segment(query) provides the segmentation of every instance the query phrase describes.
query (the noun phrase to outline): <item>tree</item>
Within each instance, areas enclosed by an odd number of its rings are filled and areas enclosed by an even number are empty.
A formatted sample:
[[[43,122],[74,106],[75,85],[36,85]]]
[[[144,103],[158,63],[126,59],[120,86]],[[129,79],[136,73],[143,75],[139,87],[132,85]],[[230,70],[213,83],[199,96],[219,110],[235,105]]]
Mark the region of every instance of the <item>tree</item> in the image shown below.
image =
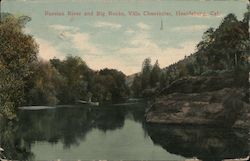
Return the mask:
[[[142,84],[142,89],[145,89],[150,87],[150,76],[152,68],[151,61],[151,59],[149,58],[147,58],[143,61],[141,74]]]
[[[61,83],[60,81],[60,77],[61,77],[56,69],[52,67],[50,63],[45,61],[39,61],[36,66],[34,76],[34,80],[33,78],[32,82],[34,85],[34,87],[30,89],[27,101],[29,105],[54,105],[58,102],[56,90],[57,85]]]
[[[61,61],[61,60],[55,58],[50,61],[53,67],[57,69],[64,83],[62,83],[58,87],[56,91],[57,97],[60,101],[60,103],[74,103],[78,100],[85,100],[90,101],[88,100],[103,102],[107,102],[118,101],[128,96],[129,90],[125,82],[126,76],[121,72],[114,69],[108,69],[106,68],[99,71],[95,71],[91,70],[83,60],[79,57],[68,56],[65,60]]]
[[[150,76],[150,83],[151,87],[156,87],[157,85],[158,83],[159,85],[161,73],[161,70],[159,66],[158,60],[157,59],[152,69]]]
[[[126,84],[125,78],[127,77],[121,72],[114,69],[108,69],[106,68],[99,71],[96,77],[96,84],[98,84],[102,86],[102,88],[98,87],[101,89],[105,89],[100,91],[104,92],[102,94],[103,99],[104,97],[104,101],[118,101],[123,99],[127,97],[129,93],[129,90]],[[101,92],[99,91],[92,91],[95,92]]]
[[[164,88],[169,85],[169,80],[167,79],[167,75],[165,71],[163,71],[161,72],[160,81],[160,87],[161,89]]]
[[[205,49],[214,42],[215,38],[214,34],[214,30],[213,28],[209,28],[206,32],[205,31],[202,37],[202,41],[200,43],[199,42],[197,46],[198,50],[203,50]]]
[[[186,67],[188,74],[192,76],[195,75],[195,65],[191,63],[187,63],[186,66]]]
[[[34,64],[37,60],[38,47],[31,35],[24,34],[22,30],[24,26],[24,21],[23,21],[10,15],[7,17],[5,17],[0,25],[0,73],[1,75],[0,80],[1,84],[0,89],[0,113],[5,116],[9,118],[14,118],[15,112],[17,108],[25,103],[25,96],[29,88],[29,84],[28,83],[31,78],[33,72],[33,68]]]
[[[140,97],[141,96],[142,88],[142,84],[141,80],[142,82],[141,75],[140,74],[136,74],[133,80],[133,82],[131,88],[133,92],[133,95],[137,97]]]
[[[86,99],[87,95],[88,86],[87,75],[88,74],[90,70],[86,63],[79,57],[75,56],[67,56],[66,59],[62,60],[62,61],[58,59],[55,58],[51,60],[50,61],[52,65],[59,73],[62,77],[62,79],[61,80],[65,83],[61,83],[57,88],[57,94],[58,98],[60,101],[60,103],[76,103],[74,102],[80,99],[82,99],[80,100]]]
[[[202,71],[209,69],[210,70],[230,70],[234,69],[244,61],[244,50],[244,41],[245,43],[249,36],[247,27],[243,19],[243,22],[238,21],[236,16],[233,14],[228,14],[223,20],[219,27],[215,30],[211,28],[204,33],[202,41],[197,45],[198,51],[196,59],[198,64],[199,64]],[[248,18],[243,18],[246,19]]]

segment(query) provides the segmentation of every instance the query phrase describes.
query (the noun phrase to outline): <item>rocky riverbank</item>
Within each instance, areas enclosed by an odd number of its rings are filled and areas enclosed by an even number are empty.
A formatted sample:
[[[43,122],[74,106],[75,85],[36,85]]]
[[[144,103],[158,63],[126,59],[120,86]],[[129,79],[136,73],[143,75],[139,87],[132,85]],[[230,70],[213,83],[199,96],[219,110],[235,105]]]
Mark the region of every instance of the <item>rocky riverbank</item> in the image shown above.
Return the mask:
[[[229,127],[242,128],[249,128],[250,122],[250,105],[246,103],[247,97],[247,89],[243,87],[235,86],[235,81],[229,71],[225,73],[218,75],[183,78],[174,82],[168,87],[162,90],[161,96],[156,99],[151,108],[147,111],[146,116],[146,121],[153,123],[176,124],[208,125],[215,126]]]
[[[249,137],[248,133],[244,130],[238,130],[222,128],[213,128],[201,126],[197,127],[183,126],[174,126],[155,124],[147,124],[146,128],[150,137],[155,144],[160,146],[167,151],[174,154],[180,155],[186,158],[191,158],[196,157],[198,161],[198,159],[204,161],[221,161],[227,158],[246,158],[249,154],[249,146],[247,141]],[[235,161],[241,161],[236,159],[235,159]]]

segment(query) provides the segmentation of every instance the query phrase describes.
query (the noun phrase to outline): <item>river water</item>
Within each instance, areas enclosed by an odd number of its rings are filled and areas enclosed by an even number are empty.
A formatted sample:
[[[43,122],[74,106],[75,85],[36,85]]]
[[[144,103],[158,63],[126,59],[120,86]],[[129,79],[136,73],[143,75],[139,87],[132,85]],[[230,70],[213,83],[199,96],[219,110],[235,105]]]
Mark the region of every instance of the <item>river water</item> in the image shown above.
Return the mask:
[[[101,159],[112,160],[170,160],[179,161],[195,157],[204,161],[217,161],[227,158],[242,158],[248,155],[249,149],[248,132],[237,130],[208,128],[204,127],[178,126],[154,125],[149,125],[144,122],[144,114],[146,103],[133,103],[95,107],[85,106],[67,106],[43,109],[39,108],[32,110],[20,110],[18,116],[19,120],[15,123],[8,123],[1,122],[0,130],[0,144],[5,150],[5,154],[9,159],[28,160],[54,160],[58,159],[65,160],[97,160]]]

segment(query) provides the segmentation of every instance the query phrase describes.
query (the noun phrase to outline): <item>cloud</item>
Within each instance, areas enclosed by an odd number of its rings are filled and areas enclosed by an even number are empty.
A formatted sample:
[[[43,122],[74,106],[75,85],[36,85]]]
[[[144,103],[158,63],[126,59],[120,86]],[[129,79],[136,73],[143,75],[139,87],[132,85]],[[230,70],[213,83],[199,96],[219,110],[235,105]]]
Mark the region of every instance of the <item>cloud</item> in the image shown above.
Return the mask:
[[[55,48],[55,45],[48,41],[44,39],[34,36],[34,38],[36,42],[39,46],[39,50],[38,57],[43,58],[41,59],[48,60],[54,58],[54,57],[62,59],[64,58],[65,53],[60,52],[56,46]],[[24,32],[28,34],[32,34],[32,29],[27,27],[25,29],[24,27]]]
[[[181,59],[195,51],[195,46],[197,42],[193,41],[187,41],[179,44],[180,48],[168,47],[164,46],[166,45],[157,44],[162,42],[155,41],[150,34],[150,28],[147,24],[139,23],[135,25],[141,29],[136,31],[132,28],[129,28],[124,32],[131,35],[124,41],[123,47],[117,48],[113,51],[114,48],[108,48],[106,45],[105,47],[99,44],[92,42],[92,35],[88,33],[82,32],[76,28],[69,26],[56,25],[50,26],[59,33],[63,33],[64,40],[69,42],[71,44],[70,48],[79,50],[75,53],[82,57],[84,61],[86,61],[90,68],[97,70],[104,68],[104,67],[117,69],[122,71],[127,74],[135,73],[141,70],[141,65],[144,59],[151,56],[152,62],[158,59],[161,67],[165,67]],[[46,44],[46,42],[42,42],[44,50],[47,49],[50,51],[43,53],[54,53],[54,55],[49,54],[48,56],[44,55],[42,57],[51,57],[55,56],[62,55],[59,51],[53,48],[52,44]]]
[[[98,28],[103,28],[103,27],[107,28],[118,29],[122,27],[122,25],[117,23],[107,22],[103,21],[99,21],[95,23],[94,26]]]
[[[127,67],[122,71],[125,71],[130,74],[140,71],[141,69],[140,65],[145,58],[149,57],[154,61],[159,60],[161,67],[165,67],[172,64],[173,63],[178,61],[191,54],[196,50],[195,46],[197,42],[191,40],[186,42],[180,43],[180,48],[168,47],[162,47],[158,44],[152,39],[150,37],[149,33],[145,31],[140,31],[142,32],[137,32],[128,42],[127,47],[121,48],[118,52],[120,55],[120,59],[126,59],[127,63]]]
[[[39,46],[39,51],[38,56],[42,58],[43,59],[47,60],[51,59],[55,57],[58,58],[63,59],[65,54],[60,52],[55,46],[48,41],[40,38],[35,38],[35,39]]]
[[[71,43],[71,48],[77,49],[78,51],[78,55],[82,57],[84,61],[88,64],[91,69],[97,70],[101,69],[105,67],[110,68],[121,70],[126,73],[131,73],[137,71],[135,70],[131,70],[131,68],[128,68],[128,62],[123,59],[120,55],[116,54],[112,54],[108,51],[114,50],[113,49],[105,49],[108,47],[104,47],[100,45],[91,42],[91,40],[93,35],[83,32],[74,27],[61,25],[52,25],[49,27],[55,30],[59,33],[59,36],[63,36],[64,41],[67,41]],[[104,23],[100,23],[97,25],[102,26],[111,26]],[[118,50],[117,48],[116,51]]]
[[[95,55],[99,55],[103,52],[101,50],[96,47],[96,45],[92,44],[90,41],[90,35],[86,33],[78,33],[74,34],[70,33],[66,33],[66,36],[70,37],[73,43],[74,47],[84,54],[88,55],[90,54]]]
[[[124,32],[127,34],[132,34],[136,32],[133,30],[134,29],[129,28]]]
[[[78,27],[70,26],[61,25],[57,24],[58,25],[50,25],[49,28],[51,28],[57,31],[65,31],[78,32],[80,29]]]
[[[139,71],[135,68],[132,66],[123,58],[118,55],[108,55],[102,56],[88,55],[83,57],[84,59],[87,63],[89,67],[95,70],[99,70],[105,68],[116,69],[121,71],[125,73],[126,74],[131,74]],[[138,67],[138,64],[137,65]]]
[[[70,41],[68,42],[72,43],[72,47],[78,50],[79,50],[79,52],[87,55],[90,54],[96,55],[102,53],[95,45],[90,42],[90,34],[86,33],[80,31],[80,28],[72,26],[58,25],[50,25],[49,27],[53,29],[58,32],[59,32],[59,38],[63,39],[65,41]]]
[[[79,51],[80,55],[87,63],[91,68],[97,70],[101,69],[105,67],[110,68],[114,68],[122,71],[127,74],[135,73],[141,70],[141,64],[144,59],[151,56],[152,61],[159,60],[161,67],[165,67],[177,61],[194,52],[196,43],[197,42],[191,41],[180,43],[180,48],[168,47],[162,47],[158,44],[150,37],[149,30],[149,26],[140,22],[139,25],[142,30],[135,32],[132,28],[127,29],[128,33],[133,33],[133,35],[129,37],[129,39],[125,41],[126,43],[123,48],[116,49],[115,54],[110,53],[109,51],[100,45],[91,42],[91,35],[87,33],[81,32],[74,33],[69,31],[64,32],[66,38],[72,42],[72,47],[77,49]]]
[[[150,26],[142,22],[140,22],[137,24],[137,28],[138,27],[142,30],[149,30],[150,28]]]
[[[190,25],[192,26],[187,26],[177,27],[173,28],[172,31],[179,32],[193,32],[200,31],[204,31],[209,28],[207,25]]]

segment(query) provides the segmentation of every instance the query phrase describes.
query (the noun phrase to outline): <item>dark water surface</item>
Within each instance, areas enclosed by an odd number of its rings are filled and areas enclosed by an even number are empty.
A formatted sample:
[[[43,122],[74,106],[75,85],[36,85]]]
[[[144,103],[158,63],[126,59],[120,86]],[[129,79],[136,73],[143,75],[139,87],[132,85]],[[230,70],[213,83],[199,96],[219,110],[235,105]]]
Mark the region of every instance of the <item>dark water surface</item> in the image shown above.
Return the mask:
[[[67,106],[58,108],[54,108],[30,110],[19,110],[19,120],[17,123],[7,124],[1,121],[0,132],[0,144],[5,150],[6,155],[9,159],[30,160],[53,160],[57,159],[66,160],[91,160],[95,159],[120,160],[184,160],[188,158],[196,157],[205,161],[212,161],[221,160],[227,158],[239,158],[247,156],[249,151],[249,144],[247,132],[231,130],[199,127],[190,127],[150,125],[144,123],[144,119],[145,103],[136,103],[134,104],[123,104],[117,105],[96,107],[80,106]]]

